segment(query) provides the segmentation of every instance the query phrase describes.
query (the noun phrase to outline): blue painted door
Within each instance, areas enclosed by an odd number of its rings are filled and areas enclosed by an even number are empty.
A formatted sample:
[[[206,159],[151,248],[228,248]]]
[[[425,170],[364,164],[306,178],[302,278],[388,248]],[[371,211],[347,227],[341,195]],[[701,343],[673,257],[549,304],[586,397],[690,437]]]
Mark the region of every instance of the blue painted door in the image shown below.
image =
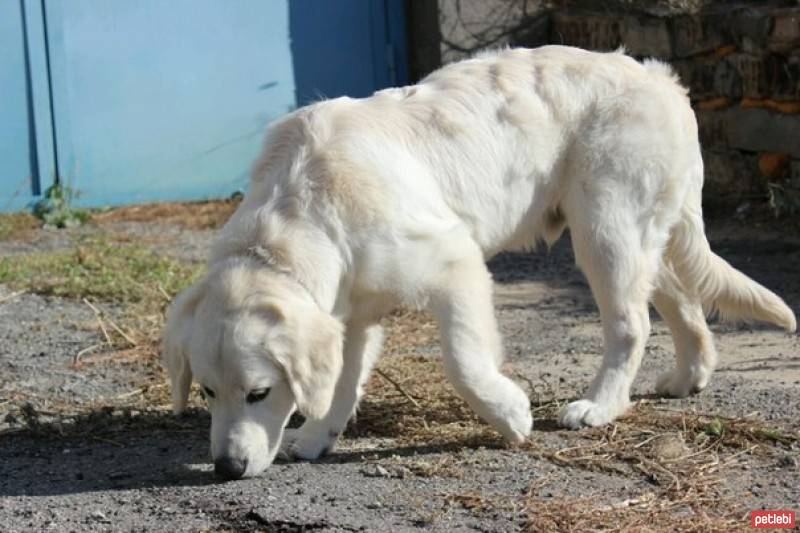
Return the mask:
[[[2,0],[0,7],[0,211],[18,210],[30,205],[40,194],[42,187],[48,186],[54,178],[54,161],[43,21],[41,3],[19,0]]]
[[[258,150],[267,123],[294,107],[294,88],[288,34],[288,6],[286,1],[237,0],[233,2],[213,0],[45,0],[60,180],[80,193],[84,205],[99,205],[171,200],[190,200],[229,195],[246,187],[249,168]]]
[[[300,106],[319,99],[341,96],[364,97],[381,88],[403,85],[408,82],[406,54],[404,0],[352,0],[314,1],[292,0],[290,4],[290,29],[297,100]]]

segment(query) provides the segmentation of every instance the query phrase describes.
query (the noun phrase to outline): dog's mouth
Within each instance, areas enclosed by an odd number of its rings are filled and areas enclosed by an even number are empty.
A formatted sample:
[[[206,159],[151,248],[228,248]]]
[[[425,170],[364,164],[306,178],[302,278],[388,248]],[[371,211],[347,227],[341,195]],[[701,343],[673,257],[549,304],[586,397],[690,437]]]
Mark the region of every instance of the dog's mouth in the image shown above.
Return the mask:
[[[263,447],[259,447],[262,451],[244,454],[240,453],[225,452],[213,459],[215,476],[220,479],[226,481],[255,477],[264,472],[274,461],[279,455],[283,430],[277,439],[269,439],[268,443]]]
[[[217,478],[224,481],[229,481],[254,477],[264,472],[272,463],[278,451],[266,453],[266,461],[254,461],[247,458],[237,458],[229,456],[222,456],[214,460],[214,473]]]
[[[226,481],[240,479],[244,477],[247,471],[248,463],[247,459],[240,459],[225,455],[214,460],[214,472],[217,477]]]

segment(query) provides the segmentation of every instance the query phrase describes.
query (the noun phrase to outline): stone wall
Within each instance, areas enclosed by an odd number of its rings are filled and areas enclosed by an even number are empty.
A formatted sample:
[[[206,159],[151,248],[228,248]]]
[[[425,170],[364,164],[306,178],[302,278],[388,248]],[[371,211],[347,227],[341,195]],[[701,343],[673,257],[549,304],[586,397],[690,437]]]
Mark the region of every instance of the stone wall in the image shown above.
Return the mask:
[[[791,210],[793,198],[800,198],[800,1],[729,2],[702,0],[643,0],[538,2],[521,0],[439,0],[443,61],[452,61],[486,46],[538,46],[550,43],[571,45],[596,50],[612,50],[623,44],[632,56],[656,57],[671,63],[689,90],[698,118],[706,164],[706,203],[734,205],[750,198],[770,198],[786,211]]]

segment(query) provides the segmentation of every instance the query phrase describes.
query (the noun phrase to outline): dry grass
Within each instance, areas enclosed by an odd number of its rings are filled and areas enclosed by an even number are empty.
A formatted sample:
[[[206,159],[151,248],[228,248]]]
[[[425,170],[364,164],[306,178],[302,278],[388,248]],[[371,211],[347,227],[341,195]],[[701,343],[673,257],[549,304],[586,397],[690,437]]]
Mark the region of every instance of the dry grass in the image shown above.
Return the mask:
[[[233,199],[202,202],[182,203],[162,203],[141,205],[117,208],[112,210],[91,214],[91,221],[101,227],[111,223],[128,222],[162,223],[176,225],[187,229],[202,230],[219,228],[228,220],[240,203],[240,200]]]
[[[602,500],[604,494],[598,493],[578,498],[561,498],[544,500],[536,498],[529,498],[527,510],[529,517],[526,532],[545,532],[558,531],[565,532],[598,531],[621,532],[625,531],[646,532],[674,531],[704,533],[719,533],[744,530],[750,519],[744,511],[727,499],[709,499],[690,495],[677,499],[665,499],[652,491],[641,496],[606,505],[598,505],[598,500]]]
[[[42,224],[32,214],[25,212],[17,212],[19,213],[0,214],[0,241],[10,241],[23,240],[29,237]]]
[[[753,462],[757,457],[772,456],[789,449],[798,442],[798,436],[777,430],[758,420],[721,418],[694,413],[680,413],[641,403],[630,414],[611,426],[578,432],[557,431],[569,444],[555,447],[542,443],[541,435],[536,435],[523,449],[535,459],[549,461],[563,468],[599,472],[631,480],[630,498],[619,501],[609,501],[608,493],[603,490],[584,487],[577,489],[581,496],[551,495],[564,489],[565,482],[555,483],[550,475],[533,485],[526,495],[502,497],[482,491],[446,495],[446,500],[477,514],[496,513],[499,509],[525,515],[525,530],[533,532],[566,531],[664,531],[717,532],[742,530],[749,522],[748,509],[743,508],[728,491],[724,483],[727,470]],[[439,473],[434,464],[430,475],[458,477],[466,465],[461,461],[448,461],[443,473]],[[546,406],[553,417],[561,402],[554,402],[542,407],[541,414],[546,414]],[[569,476],[568,486],[574,486],[574,476]],[[650,487],[642,492],[641,486]]]
[[[562,466],[631,477],[639,477],[654,487],[651,491],[625,501],[602,505],[603,494],[595,494],[582,497],[549,499],[538,497],[535,489],[530,492],[527,503],[529,531],[576,531],[593,530],[616,531],[659,531],[667,529],[685,531],[728,531],[740,529],[747,523],[743,517],[746,511],[724,490],[725,470],[750,461],[755,456],[771,455],[799,441],[797,435],[778,430],[756,419],[735,419],[663,409],[641,402],[629,414],[610,426],[586,431],[578,444],[555,450],[540,447],[534,442],[529,444],[530,453]]]
[[[169,203],[161,203],[122,207],[108,210],[95,211],[89,212],[89,224],[102,228],[122,222],[160,223],[173,225],[192,230],[203,230],[221,228],[241,203],[238,199],[199,202]],[[29,212],[16,212],[18,213],[0,214],[0,241],[20,241],[29,239],[41,228],[42,222]]]

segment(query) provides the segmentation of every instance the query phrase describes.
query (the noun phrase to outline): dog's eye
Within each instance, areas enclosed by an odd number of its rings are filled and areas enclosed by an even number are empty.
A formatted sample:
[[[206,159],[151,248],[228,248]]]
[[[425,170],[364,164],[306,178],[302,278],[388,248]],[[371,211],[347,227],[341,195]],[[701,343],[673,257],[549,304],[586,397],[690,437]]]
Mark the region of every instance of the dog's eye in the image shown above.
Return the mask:
[[[206,398],[215,398],[215,394],[214,391],[209,388],[203,385],[202,390],[203,396]]]
[[[262,389],[257,389],[252,391],[247,394],[246,399],[247,403],[255,403],[264,400],[268,395],[270,391],[269,387]]]

